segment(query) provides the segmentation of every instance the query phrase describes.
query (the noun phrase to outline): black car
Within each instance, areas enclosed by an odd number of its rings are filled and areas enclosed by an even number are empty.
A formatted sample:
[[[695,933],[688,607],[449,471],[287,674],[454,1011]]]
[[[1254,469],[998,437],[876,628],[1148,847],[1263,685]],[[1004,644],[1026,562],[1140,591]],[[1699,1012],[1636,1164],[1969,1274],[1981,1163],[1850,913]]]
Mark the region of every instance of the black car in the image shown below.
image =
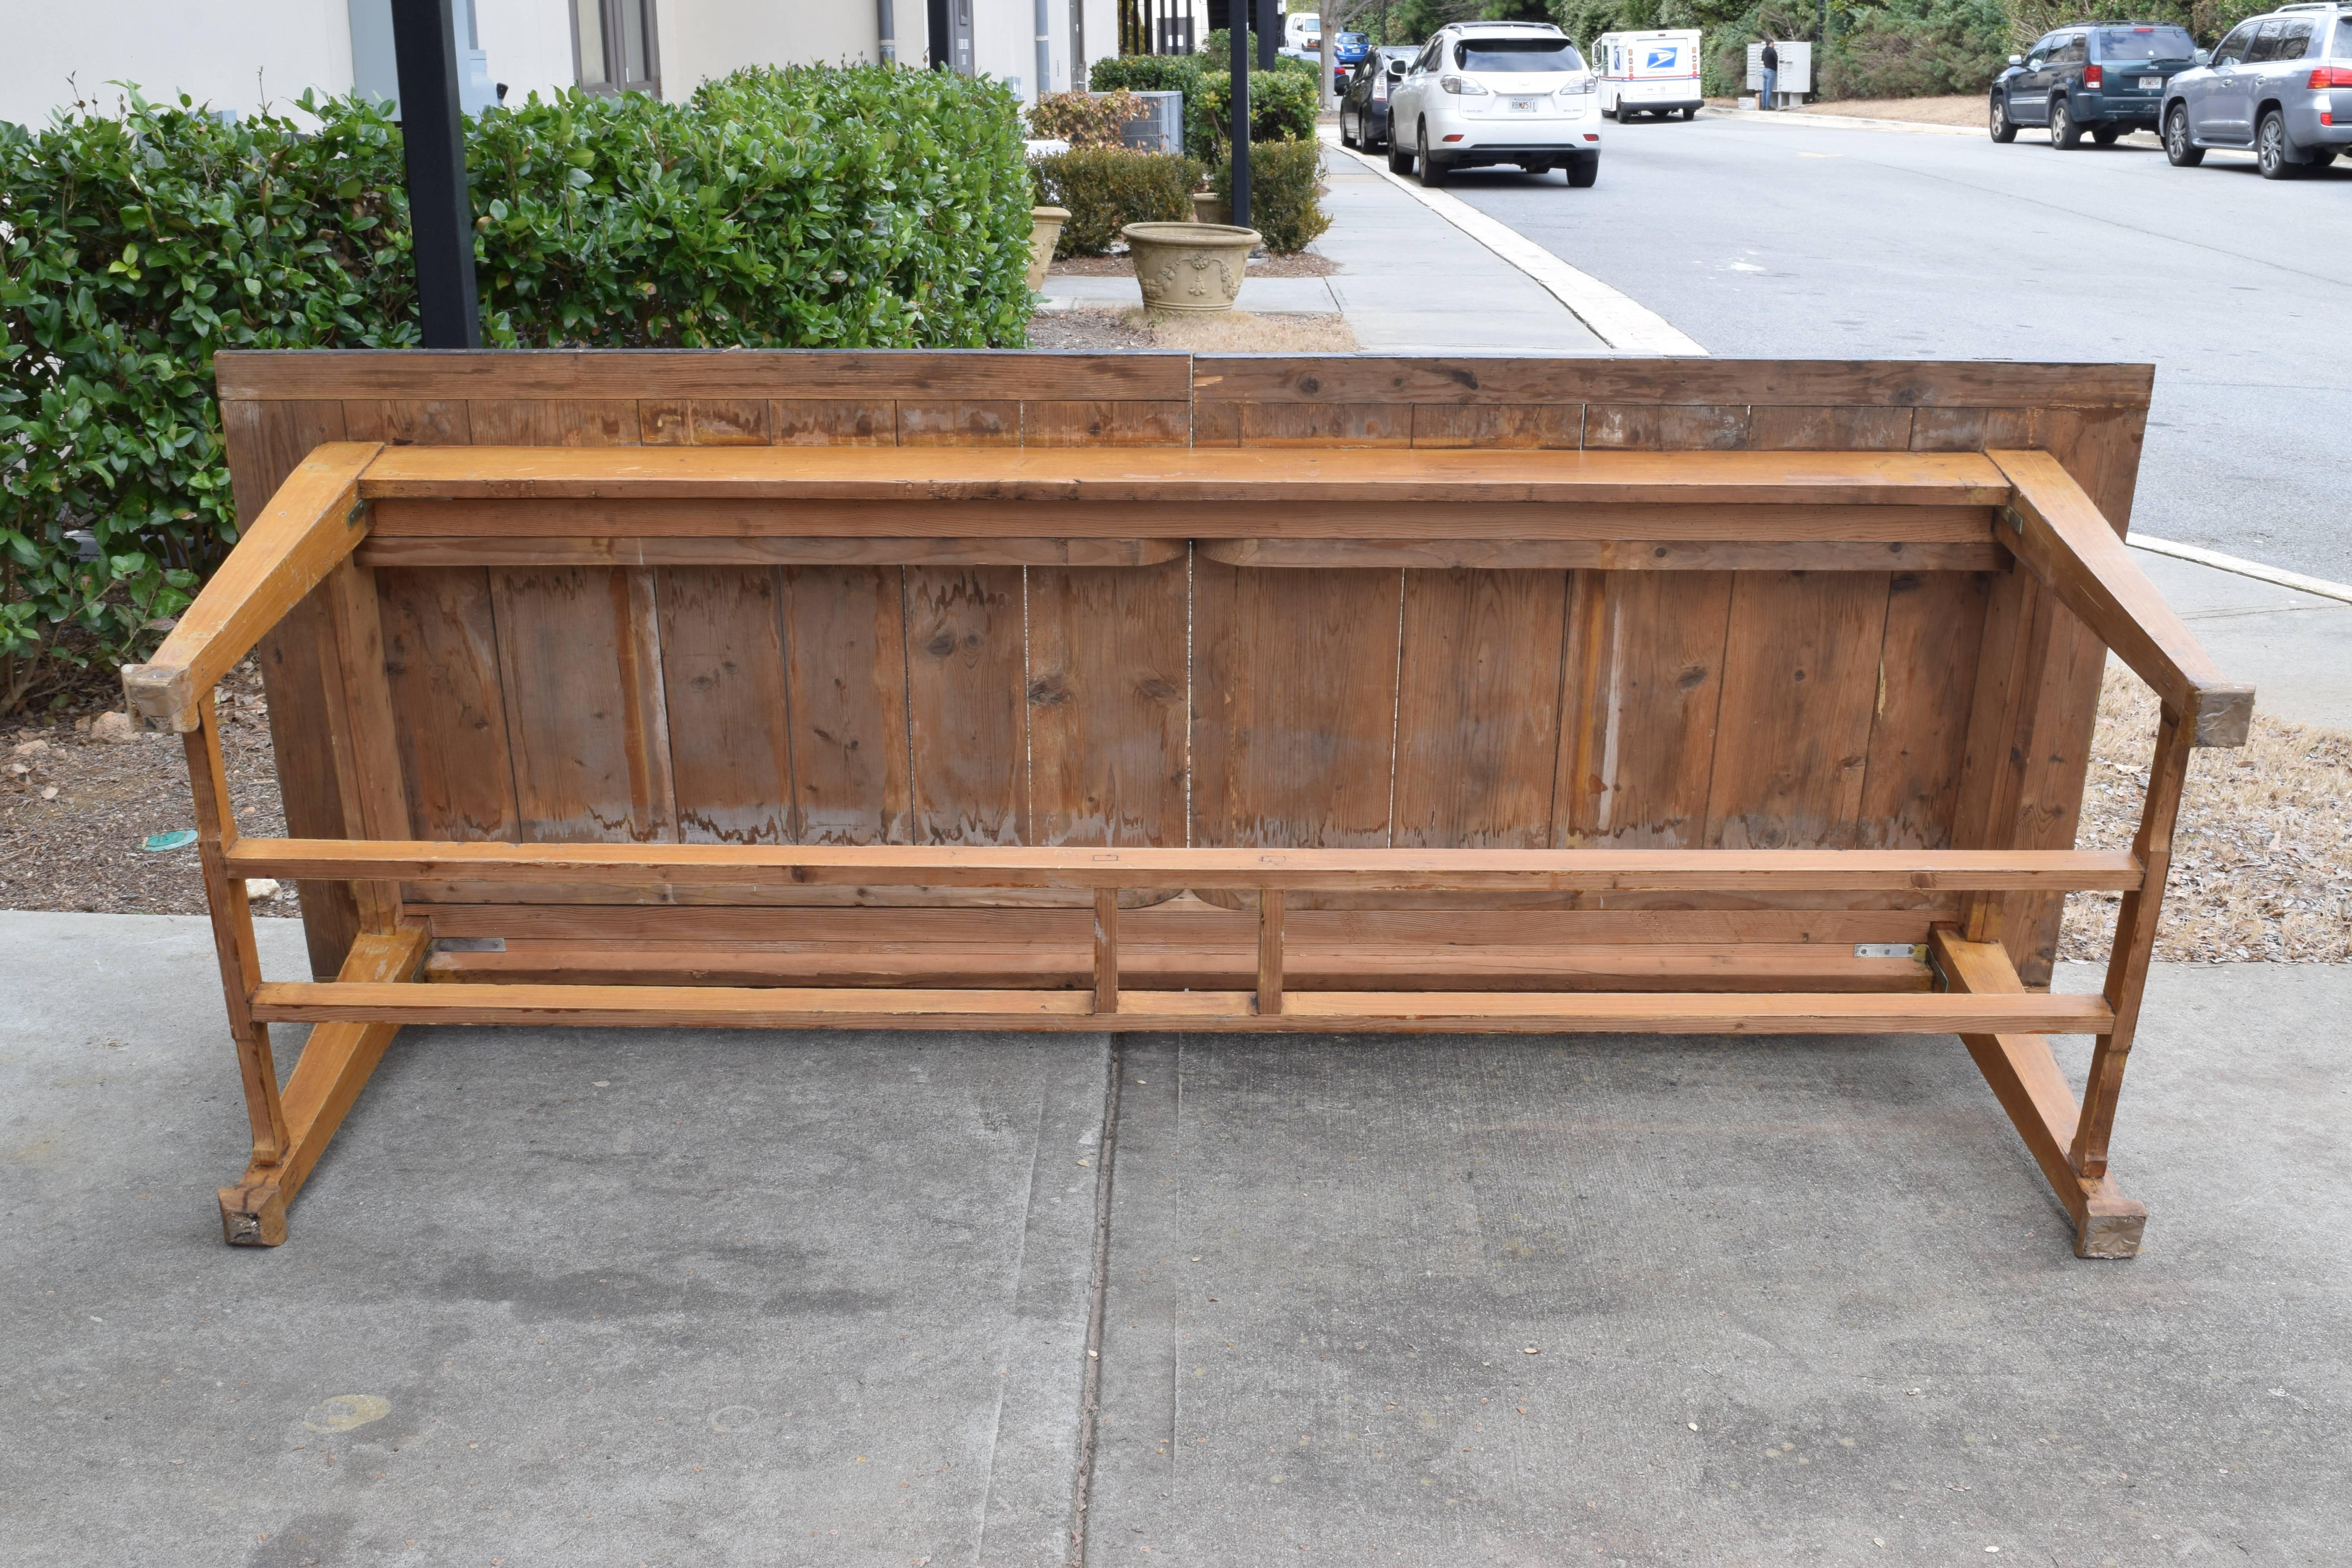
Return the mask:
[[[2083,22],[2055,29],[2040,39],[2024,57],[2014,56],[1990,89],[1989,126],[1992,141],[2012,142],[2020,126],[2047,126],[2052,147],[2075,149],[2085,132],[2102,148],[2131,131],[2157,131],[2167,80],[2197,63],[2197,50],[2189,32],[2178,25],[2143,22]]]
[[[1355,66],[1342,91],[1339,111],[1340,140],[1346,147],[1374,150],[1384,148],[1389,142],[1389,93],[1394,81],[1419,51],[1415,45],[1373,47]]]

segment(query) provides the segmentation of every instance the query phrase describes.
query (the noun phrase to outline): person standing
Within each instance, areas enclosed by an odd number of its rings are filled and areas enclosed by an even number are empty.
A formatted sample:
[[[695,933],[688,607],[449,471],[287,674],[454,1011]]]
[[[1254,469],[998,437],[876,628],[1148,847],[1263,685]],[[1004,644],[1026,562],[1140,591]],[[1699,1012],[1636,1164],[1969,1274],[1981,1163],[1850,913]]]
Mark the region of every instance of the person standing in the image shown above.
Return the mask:
[[[1759,108],[1766,110],[1774,110],[1779,57],[1773,42],[1768,38],[1763,41],[1761,58],[1762,89]]]

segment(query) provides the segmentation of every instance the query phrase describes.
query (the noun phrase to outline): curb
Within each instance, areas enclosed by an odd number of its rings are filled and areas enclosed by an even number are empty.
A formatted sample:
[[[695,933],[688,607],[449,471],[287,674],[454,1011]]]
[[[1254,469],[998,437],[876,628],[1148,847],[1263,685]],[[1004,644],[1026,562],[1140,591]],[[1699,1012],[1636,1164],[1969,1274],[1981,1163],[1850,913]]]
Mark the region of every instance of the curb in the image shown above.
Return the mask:
[[[1381,163],[1339,145],[1335,127],[1323,139],[1328,151],[1347,156],[1411,195],[1549,292],[1608,347],[1630,353],[1680,357],[1705,357],[1708,351],[1664,319],[1612,287],[1574,268],[1515,230],[1442,190],[1429,190],[1393,174]]]
[[[2255,563],[2201,547],[2135,533],[2126,536],[2125,542],[2134,548],[2197,563],[2304,593],[2352,604],[2352,584],[2341,584]]]

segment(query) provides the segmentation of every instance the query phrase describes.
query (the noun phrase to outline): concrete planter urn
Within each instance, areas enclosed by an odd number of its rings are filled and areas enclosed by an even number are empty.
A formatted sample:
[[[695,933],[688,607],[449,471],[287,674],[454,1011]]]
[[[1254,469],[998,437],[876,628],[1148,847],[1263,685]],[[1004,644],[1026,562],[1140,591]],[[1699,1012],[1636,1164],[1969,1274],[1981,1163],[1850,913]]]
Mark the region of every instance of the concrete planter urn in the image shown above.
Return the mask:
[[[1231,205],[1228,199],[1218,195],[1212,190],[1192,193],[1192,198],[1196,222],[1209,225],[1230,226],[1232,222]]]
[[[1231,310],[1244,280],[1247,258],[1263,241],[1257,231],[1223,225],[1181,223],[1132,223],[1120,231],[1129,246],[1146,309],[1159,311],[1218,312]]]
[[[1062,229],[1071,215],[1068,209],[1048,206],[1033,207],[1032,257],[1027,275],[1027,288],[1034,293],[1041,291]]]

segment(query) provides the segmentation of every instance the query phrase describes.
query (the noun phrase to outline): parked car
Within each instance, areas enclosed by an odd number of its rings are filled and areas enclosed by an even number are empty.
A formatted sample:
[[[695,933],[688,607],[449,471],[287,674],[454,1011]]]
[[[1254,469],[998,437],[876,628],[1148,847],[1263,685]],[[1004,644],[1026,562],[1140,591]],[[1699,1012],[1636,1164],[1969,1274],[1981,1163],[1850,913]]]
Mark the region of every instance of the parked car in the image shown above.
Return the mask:
[[[1341,96],[1339,110],[1339,137],[1344,146],[1370,150],[1386,148],[1390,133],[1390,97],[1393,87],[1419,50],[1412,45],[1373,47],[1353,68]]]
[[[2209,63],[2171,77],[2165,90],[2162,124],[2167,155],[2175,166],[2196,166],[2210,147],[2253,148],[2259,171],[2265,178],[2284,180],[2327,164],[2352,144],[2352,4],[2295,4],[2242,23],[2214,49]]]
[[[1989,128],[1992,141],[2012,142],[2020,126],[2047,126],[2052,147],[2074,150],[2086,132],[2103,148],[2129,132],[2158,130],[2167,81],[2196,65],[2196,47],[2188,30],[2172,24],[2139,22],[2083,22],[2056,29],[2042,37],[2024,57],[2014,56],[1990,89]]]
[[[1319,52],[1321,23],[1319,15],[1307,13],[1290,13],[1284,17],[1283,44],[1290,48]]]
[[[1363,32],[1341,31],[1334,37],[1334,58],[1339,64],[1352,68],[1362,60],[1370,48],[1369,36]]]
[[[1625,125],[1638,113],[1654,113],[1664,119],[1678,110],[1686,121],[1694,119],[1704,102],[1700,77],[1701,35],[1697,29],[1607,33],[1592,40],[1590,58],[1597,79],[1599,112]]]
[[[1390,91],[1389,168],[1400,174],[1417,169],[1423,184],[1438,186],[1452,170],[1514,163],[1532,174],[1562,168],[1571,187],[1590,187],[1597,180],[1601,147],[1593,78],[1573,43],[1556,26],[1532,23],[1468,22],[1446,25],[1433,35]]]

